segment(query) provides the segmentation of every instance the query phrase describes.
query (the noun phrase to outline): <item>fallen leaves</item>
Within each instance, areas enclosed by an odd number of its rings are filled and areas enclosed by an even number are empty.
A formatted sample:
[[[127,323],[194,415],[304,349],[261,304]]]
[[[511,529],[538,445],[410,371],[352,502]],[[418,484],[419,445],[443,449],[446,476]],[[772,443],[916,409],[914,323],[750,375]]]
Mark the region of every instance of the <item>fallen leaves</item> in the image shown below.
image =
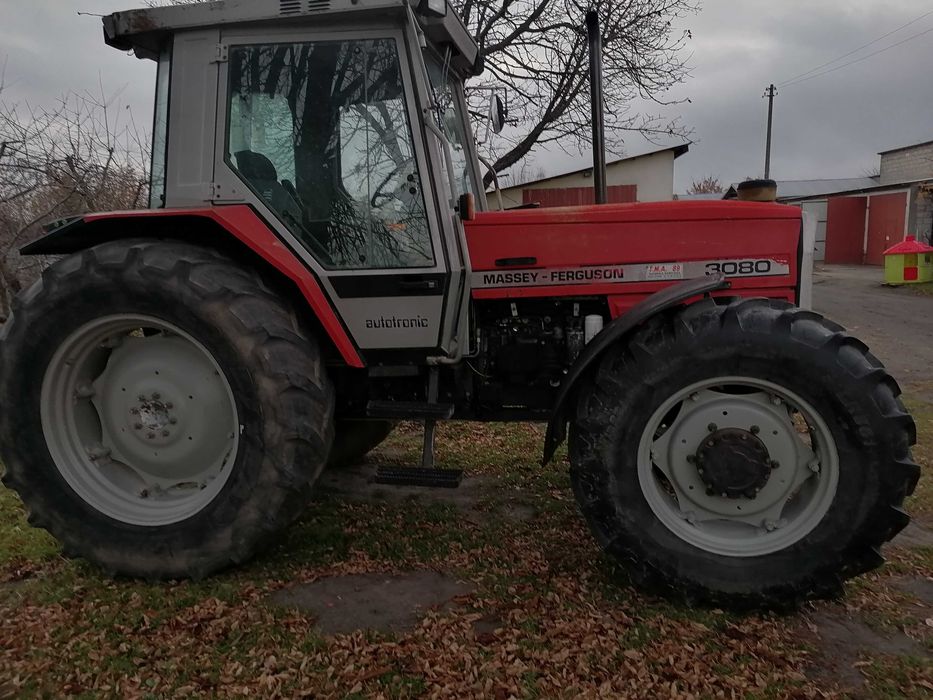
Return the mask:
[[[248,568],[202,583],[158,584],[107,580],[88,568],[56,559],[16,561],[0,568],[0,696],[113,695],[123,697],[258,697],[487,698],[830,698],[843,695],[842,687],[816,675],[815,625],[803,616],[733,616],[722,611],[678,609],[619,586],[574,510],[563,465],[529,471],[527,457],[539,448],[540,428],[457,425],[444,426],[439,454],[455,454],[469,469],[497,476],[500,490],[489,499],[518,494],[536,499],[533,521],[497,520],[494,506],[484,502],[480,517],[468,523],[458,511],[433,511],[416,501],[393,503],[318,503],[273,554]],[[392,635],[367,631],[322,637],[311,615],[266,604],[272,592],[294,584],[355,574],[390,574],[409,569],[432,569],[473,582],[474,592],[454,597],[446,607],[429,610],[411,631]],[[905,695],[927,696],[933,680],[923,667],[870,657],[857,670],[879,685],[890,676]],[[850,591],[846,612],[868,615],[904,609],[905,598],[875,574]],[[896,553],[899,568],[920,575],[927,560]],[[414,450],[420,434],[404,426],[395,443]],[[334,530],[340,546],[315,538],[322,523]],[[933,627],[928,610],[916,616],[911,632]],[[327,553],[315,560],[307,551]]]

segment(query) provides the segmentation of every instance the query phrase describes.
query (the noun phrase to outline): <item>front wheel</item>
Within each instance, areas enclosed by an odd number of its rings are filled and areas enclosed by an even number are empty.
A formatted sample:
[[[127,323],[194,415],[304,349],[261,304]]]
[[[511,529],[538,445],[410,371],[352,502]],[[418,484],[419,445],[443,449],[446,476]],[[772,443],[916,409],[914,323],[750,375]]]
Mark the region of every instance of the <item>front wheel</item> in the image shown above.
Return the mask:
[[[380,420],[336,420],[334,439],[326,467],[333,469],[338,469],[357,465],[371,451],[384,441],[391,433],[396,425],[394,421]]]
[[[247,558],[301,512],[309,497],[309,489],[325,463],[332,438],[334,397],[317,346],[286,302],[273,294],[259,276],[213,251],[178,242],[120,241],[104,244],[58,261],[17,301],[0,339],[0,446],[6,469],[3,481],[22,496],[32,524],[48,529],[62,544],[66,554],[91,560],[110,572],[153,578],[200,577]]]
[[[919,472],[908,451],[915,440],[914,425],[898,399],[899,388],[865,346],[816,314],[768,300],[747,300],[720,307],[709,301],[695,304],[678,314],[654,319],[604,360],[590,383],[581,392],[569,439],[573,487],[588,522],[602,545],[645,587],[682,599],[739,607],[782,607],[840,592],[842,580],[880,565],[879,547],[904,527],[909,519],[899,507],[916,484]]]

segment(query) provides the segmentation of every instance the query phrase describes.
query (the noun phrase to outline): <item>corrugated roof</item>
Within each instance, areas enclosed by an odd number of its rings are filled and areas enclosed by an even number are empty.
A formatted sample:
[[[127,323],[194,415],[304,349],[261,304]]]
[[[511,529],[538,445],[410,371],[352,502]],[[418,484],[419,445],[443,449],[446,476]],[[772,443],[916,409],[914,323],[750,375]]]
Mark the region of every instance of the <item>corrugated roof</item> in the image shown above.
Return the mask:
[[[805,198],[871,188],[879,186],[880,182],[878,178],[868,177],[860,177],[856,178],[822,179],[811,180],[777,181],[777,195],[779,200]],[[733,183],[722,198],[734,198],[736,188],[739,183]]]

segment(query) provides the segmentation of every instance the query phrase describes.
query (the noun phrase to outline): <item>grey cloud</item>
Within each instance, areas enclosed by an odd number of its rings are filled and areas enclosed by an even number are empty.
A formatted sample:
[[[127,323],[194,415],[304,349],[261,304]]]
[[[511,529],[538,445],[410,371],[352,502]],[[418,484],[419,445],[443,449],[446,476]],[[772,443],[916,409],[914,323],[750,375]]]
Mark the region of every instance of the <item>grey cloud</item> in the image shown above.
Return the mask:
[[[707,0],[700,14],[679,22],[692,30],[692,77],[671,96],[692,99],[692,103],[662,110],[669,116],[680,115],[694,130],[698,143],[676,165],[676,188],[681,192],[695,179],[711,173],[726,182],[762,173],[766,102],[760,98],[769,82],[780,82],[867,42],[932,8],[928,0],[773,0],[769,2]],[[782,89],[776,101],[773,175],[782,179],[857,176],[877,165],[876,150],[933,138],[933,82],[928,71],[933,62],[933,33],[873,58],[816,79]],[[6,58],[7,100],[49,104],[68,89],[97,91],[99,80],[109,95],[121,89],[118,104],[131,106],[139,123],[149,123],[155,66],[104,46],[98,17],[78,17],[77,11],[105,13],[135,5],[134,0],[0,0],[0,62]],[[536,153],[534,167],[541,166],[550,174],[586,164],[587,154],[573,157],[555,150]],[[933,26],[933,14],[866,51],[875,50]],[[634,154],[653,148],[637,136],[626,141],[626,152]],[[630,107],[658,111],[656,106],[638,104]]]

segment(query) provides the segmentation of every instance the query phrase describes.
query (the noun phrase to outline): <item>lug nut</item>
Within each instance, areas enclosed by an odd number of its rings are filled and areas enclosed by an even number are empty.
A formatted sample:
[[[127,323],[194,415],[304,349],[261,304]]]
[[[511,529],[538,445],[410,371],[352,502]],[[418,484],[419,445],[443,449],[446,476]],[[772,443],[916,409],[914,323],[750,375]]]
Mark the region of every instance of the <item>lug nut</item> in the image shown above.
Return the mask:
[[[754,435],[757,435],[760,431],[760,427],[756,425],[752,425],[750,428],[750,432]]]
[[[167,409],[171,409],[174,408],[174,404],[171,402],[167,402],[166,401],[165,406]]]
[[[776,396],[772,396],[771,400],[772,404],[778,406],[782,404],[782,402],[781,398]]]
[[[138,408],[134,407],[130,409],[129,410],[130,414],[134,415],[138,415],[140,412]]]
[[[161,432],[161,435],[164,437],[168,437],[170,434],[169,430],[165,429],[164,428]]]
[[[686,457],[687,462],[692,464],[696,463],[697,459],[695,455],[691,454]]]
[[[152,395],[152,399],[155,400],[156,400],[160,399],[160,395],[158,392],[154,392]]]
[[[155,438],[155,434],[153,432],[149,432],[147,435],[148,440],[149,439],[153,439]]]
[[[711,440],[706,443],[708,445],[706,446],[712,447],[715,445],[714,441]]]
[[[768,532],[771,532],[777,529],[777,525],[774,521],[770,520],[766,520],[764,524],[765,528]]]
[[[170,417],[169,420],[170,424],[177,424],[177,418],[173,417]]]
[[[814,460],[815,461],[811,461],[808,465],[809,468],[812,472],[817,473],[820,471],[820,464],[818,461]]]
[[[715,432],[718,428],[718,426],[714,423],[710,423],[707,427],[709,432]]]
[[[770,465],[772,469],[776,469],[780,467],[780,465],[779,461],[775,460],[770,460]]]
[[[141,394],[138,395],[138,400],[141,402],[145,402],[147,398],[145,395]]]
[[[704,470],[701,468],[698,469],[698,474],[701,475],[703,475],[704,474]]]
[[[747,441],[748,437],[747,435],[743,433],[740,437],[740,440],[745,441]]]
[[[134,429],[139,430],[141,430],[143,426],[142,423],[137,422],[137,423],[134,424]]]

